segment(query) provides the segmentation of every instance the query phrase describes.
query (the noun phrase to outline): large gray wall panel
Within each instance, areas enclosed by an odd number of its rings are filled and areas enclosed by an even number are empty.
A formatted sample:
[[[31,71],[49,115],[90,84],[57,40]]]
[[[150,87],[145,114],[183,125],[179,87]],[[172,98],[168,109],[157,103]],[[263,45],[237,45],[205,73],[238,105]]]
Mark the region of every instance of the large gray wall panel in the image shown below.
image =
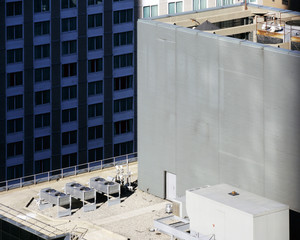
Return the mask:
[[[165,197],[165,185],[164,172],[168,171],[177,175],[177,196],[183,195],[188,188],[225,182],[290,205],[291,209],[300,211],[300,160],[300,120],[300,70],[300,54],[240,40],[204,33],[198,31],[146,20],[138,20],[138,140],[139,164],[139,187],[161,197]]]
[[[220,41],[219,47],[220,77],[219,79],[221,88],[220,95],[220,144],[219,148],[220,160],[220,182],[224,182],[237,185],[242,188],[246,188],[253,192],[264,194],[264,126],[263,119],[264,115],[263,98],[263,48],[244,45],[240,40],[228,41],[225,37],[224,41]]]
[[[149,157],[149,161],[143,161],[145,168],[139,169],[139,175],[144,176],[147,180],[146,182],[153,182],[154,185],[159,184],[164,181],[164,171],[156,171],[150,176],[148,172],[152,167],[161,165],[163,169],[171,172],[175,172],[175,168],[174,164],[169,164],[169,159],[175,159],[175,87],[174,83],[175,79],[175,30],[169,31],[166,29],[159,29],[157,32],[155,27],[151,25],[146,28],[146,35],[143,29],[138,28],[138,36],[146,43],[147,47],[138,53],[138,61],[147,62],[143,67],[143,75],[145,81],[138,82],[138,90],[139,94],[143,89],[149,89],[144,94],[145,98],[138,98],[138,136],[151,133],[152,137],[145,139],[145,144],[138,145],[139,152],[141,150],[143,156]],[[164,196],[164,188],[158,187],[151,187],[151,190],[155,195]],[[139,106],[155,106],[149,111],[145,108]],[[147,38],[147,35],[152,32],[156,38]],[[156,155],[159,151],[161,154],[160,159],[164,159],[162,162]],[[161,62],[169,63],[167,67],[161,64]],[[145,55],[148,59],[141,60]],[[148,184],[146,184],[144,189],[148,189]],[[154,52],[152,46],[156,47]],[[140,78],[139,71],[138,73],[138,79]],[[150,149],[145,146],[152,146]],[[160,81],[153,81],[156,80],[160,79]],[[163,142],[167,144],[160,144]],[[168,98],[165,97],[167,94]]]
[[[284,54],[276,49],[270,48],[265,48],[264,57],[265,108],[265,144],[266,148],[265,157],[265,166],[266,195],[276,199],[283,199],[290,205],[292,209],[300,212],[300,157],[300,94],[300,72],[299,68],[300,64],[300,56],[289,53]]]
[[[218,58],[218,49],[213,47],[217,43],[217,39],[211,38],[200,38],[197,31],[190,31],[187,29],[177,28],[176,43],[176,62],[177,62],[175,74],[176,78],[176,129],[174,129],[176,138],[176,149],[177,183],[177,192],[184,192],[187,188],[199,186],[198,182],[190,179],[196,179],[204,184],[218,183],[218,152],[216,151],[218,146],[218,91],[218,63],[213,60]],[[187,163],[191,161],[195,162],[194,167],[186,168]]]

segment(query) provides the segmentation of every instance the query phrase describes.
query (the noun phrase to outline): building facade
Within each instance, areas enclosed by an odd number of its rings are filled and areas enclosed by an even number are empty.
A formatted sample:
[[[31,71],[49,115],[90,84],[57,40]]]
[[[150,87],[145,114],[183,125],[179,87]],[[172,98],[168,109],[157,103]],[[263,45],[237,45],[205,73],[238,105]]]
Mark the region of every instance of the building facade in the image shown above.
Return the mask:
[[[263,5],[265,6],[274,7],[276,8],[287,9],[291,10],[300,11],[300,2],[296,0],[263,0]]]
[[[154,20],[138,20],[138,142],[139,164],[139,188],[157,196],[170,199],[183,196],[188,189],[221,183],[226,183],[286,204],[295,212],[300,212],[300,179],[299,118],[300,56],[299,51],[292,51],[232,37],[226,37],[242,32],[256,31],[255,23],[244,24],[260,17],[260,12],[280,15],[277,10],[251,5],[246,12],[242,6],[212,9],[202,12],[185,14],[158,18]],[[201,21],[211,21],[215,20],[235,23],[235,19],[244,19],[242,25],[219,29],[205,32],[192,29],[194,23],[191,18]],[[299,18],[300,13],[289,11],[288,15],[282,15],[281,21]],[[295,226],[295,220],[290,224]]]
[[[112,1],[94,0],[52,0],[25,0],[21,1],[0,0],[0,137],[0,181],[71,166],[136,151],[136,77],[135,68],[137,3],[133,0],[116,0]]]
[[[244,0],[139,0],[139,15],[144,18],[155,17],[160,15],[173,14],[183,12],[198,10],[202,10],[208,8],[226,6],[237,4],[244,2]],[[247,0],[248,3],[259,4],[263,4],[263,0]]]

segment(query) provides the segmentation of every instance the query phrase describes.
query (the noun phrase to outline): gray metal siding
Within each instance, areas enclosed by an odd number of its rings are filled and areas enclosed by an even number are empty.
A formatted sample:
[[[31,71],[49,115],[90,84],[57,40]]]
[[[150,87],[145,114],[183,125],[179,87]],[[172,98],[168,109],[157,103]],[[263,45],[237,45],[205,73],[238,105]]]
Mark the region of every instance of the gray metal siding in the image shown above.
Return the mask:
[[[51,143],[52,155],[52,169],[57,169],[61,167],[61,80],[60,47],[61,42],[60,41],[60,1],[51,1],[51,67],[52,71],[51,82],[51,92],[52,110],[51,115],[52,139]]]
[[[87,2],[83,0],[78,1],[78,128],[79,132],[78,143],[78,152],[79,156],[78,160],[78,164],[81,164],[87,162],[87,19],[87,10],[86,8]]]
[[[189,29],[143,20],[138,23],[138,145],[139,159],[139,188],[164,198],[164,170],[177,175],[177,195],[182,196],[188,188],[221,183],[227,183],[287,204],[294,210],[300,211],[300,160],[300,142],[299,79],[300,53],[287,51],[245,41],[208,34]]]
[[[5,0],[0,0],[0,55],[0,79],[2,79],[0,82],[0,137],[0,181],[1,181],[5,180],[6,166],[6,111],[6,66],[5,55],[6,57],[5,48],[5,36],[6,38],[5,29],[5,15],[6,17],[5,8]]]
[[[33,153],[34,147],[33,143],[34,139],[33,128],[33,97],[34,93],[33,82],[33,23],[33,0],[23,0],[24,32],[24,49],[23,53],[24,71],[24,129],[24,141],[23,145],[24,161],[24,175],[33,175],[33,165],[34,157]]]

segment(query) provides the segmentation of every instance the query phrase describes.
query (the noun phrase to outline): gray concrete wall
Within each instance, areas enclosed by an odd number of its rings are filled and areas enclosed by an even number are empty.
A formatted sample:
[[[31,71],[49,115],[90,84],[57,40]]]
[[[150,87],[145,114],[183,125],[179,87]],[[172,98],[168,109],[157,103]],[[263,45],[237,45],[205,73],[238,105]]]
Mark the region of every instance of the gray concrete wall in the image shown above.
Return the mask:
[[[300,211],[300,88],[300,52],[293,52],[235,39],[208,34],[198,31],[148,20],[139,20],[138,25],[138,142],[139,164],[139,188],[161,197],[165,197],[165,170],[177,175],[177,195],[181,196],[190,188],[221,183],[227,183],[287,204],[294,210]]]

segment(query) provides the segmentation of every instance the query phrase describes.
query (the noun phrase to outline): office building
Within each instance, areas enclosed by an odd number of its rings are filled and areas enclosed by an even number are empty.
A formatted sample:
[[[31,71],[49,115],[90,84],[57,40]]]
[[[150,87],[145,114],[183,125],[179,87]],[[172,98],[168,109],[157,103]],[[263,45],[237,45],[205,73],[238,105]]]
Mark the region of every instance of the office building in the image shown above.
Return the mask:
[[[241,4],[245,0],[139,0],[139,15],[144,18],[155,17],[160,15],[173,14],[184,12],[202,10],[207,8],[218,7],[222,7],[229,6],[235,4]],[[263,5],[263,0],[247,0],[248,3]]]
[[[59,1],[41,0],[25,0],[21,1],[1,0],[0,5],[0,114],[0,181],[71,166],[136,151],[136,120],[135,107],[136,103],[135,44],[136,7],[137,3],[133,0],[120,1],[86,0],[63,0]]]

